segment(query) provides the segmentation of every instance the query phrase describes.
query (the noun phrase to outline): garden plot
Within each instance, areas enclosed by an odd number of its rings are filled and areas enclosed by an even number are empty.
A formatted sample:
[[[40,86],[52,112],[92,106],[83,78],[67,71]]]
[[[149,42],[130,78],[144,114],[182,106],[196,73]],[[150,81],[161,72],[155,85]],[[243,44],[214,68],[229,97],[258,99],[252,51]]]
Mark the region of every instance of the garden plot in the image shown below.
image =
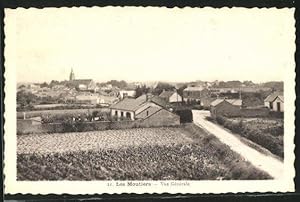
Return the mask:
[[[159,128],[135,129],[93,132],[21,136],[18,138],[17,173],[17,180],[26,181],[30,180],[34,181],[39,180],[110,180],[217,180],[248,179],[270,179],[271,177],[266,173],[256,168],[213,136],[207,133],[195,125],[192,124],[177,128]]]
[[[102,149],[119,149],[129,147],[141,147],[151,145],[158,145],[158,146],[192,142],[192,139],[184,135],[183,129],[179,128],[163,127],[165,128],[142,128],[119,130],[95,131],[91,132],[71,133],[43,134],[26,135],[17,137],[17,154],[23,154],[38,153],[42,154],[51,153],[57,153],[92,150],[94,151]]]

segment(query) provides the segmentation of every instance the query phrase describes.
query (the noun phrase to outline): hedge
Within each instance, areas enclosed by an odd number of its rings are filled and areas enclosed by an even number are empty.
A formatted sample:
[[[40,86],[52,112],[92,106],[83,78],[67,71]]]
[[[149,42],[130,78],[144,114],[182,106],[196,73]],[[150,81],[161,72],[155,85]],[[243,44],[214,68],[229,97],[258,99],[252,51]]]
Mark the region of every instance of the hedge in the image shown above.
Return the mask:
[[[175,111],[176,114],[180,116],[180,123],[189,123],[193,122],[193,115],[191,110],[189,109],[181,109],[183,110],[179,110]]]
[[[267,149],[274,154],[279,156],[282,157],[284,156],[283,145],[282,140],[271,134],[279,134],[279,133],[284,130],[280,127],[278,127],[274,129],[269,129],[269,131],[263,131],[257,128],[252,128],[248,126],[242,121],[233,121],[226,118],[222,116],[217,116],[215,120],[216,120],[218,124],[222,125],[226,128],[237,134],[238,134],[258,144]],[[275,132],[277,128],[280,131]]]

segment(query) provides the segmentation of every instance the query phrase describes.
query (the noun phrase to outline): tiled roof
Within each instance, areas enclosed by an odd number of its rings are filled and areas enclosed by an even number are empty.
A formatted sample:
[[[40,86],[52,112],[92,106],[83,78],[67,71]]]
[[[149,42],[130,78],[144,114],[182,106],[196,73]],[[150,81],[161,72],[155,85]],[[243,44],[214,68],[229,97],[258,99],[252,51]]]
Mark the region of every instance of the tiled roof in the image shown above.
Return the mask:
[[[231,104],[237,106],[242,106],[242,100],[240,99],[226,99],[224,100]]]
[[[217,99],[215,98],[207,97],[209,98],[205,98],[201,99],[201,103],[206,106],[208,106],[215,100]]]
[[[117,109],[130,111],[134,111],[143,103],[145,102],[143,100],[139,100],[130,98],[126,98],[118,102],[117,103],[110,106],[111,109]]]
[[[149,107],[138,114],[136,116],[137,119],[144,119],[159,111],[160,110],[162,109],[158,107],[151,107],[153,106]]]
[[[200,86],[190,86],[186,88],[185,87],[184,91],[201,91],[205,89],[204,87]]]
[[[163,99],[162,98],[157,96],[153,96],[150,100],[154,103],[164,108],[167,108],[168,102]]]
[[[166,108],[168,104],[169,103],[162,98],[158,96],[155,96],[151,94],[145,95],[147,94],[144,94],[135,99],[141,102],[146,102],[147,100],[147,95],[148,97],[148,101],[150,101],[162,107]]]
[[[284,96],[283,95],[279,95],[278,97],[283,103],[284,101]]]
[[[158,96],[164,98],[168,98],[172,96],[175,92],[173,91],[164,91]]]
[[[275,92],[271,94],[263,101],[268,102],[272,102],[278,97],[276,96],[281,96],[282,99],[281,99],[283,102],[283,93],[281,92]]]
[[[84,84],[82,85],[89,85],[92,81],[92,79],[79,79],[75,80],[69,81],[69,83],[76,86]]]
[[[213,103],[212,101],[210,105],[212,106],[216,106],[225,100],[223,99],[217,99],[213,101]]]
[[[238,106],[242,106],[242,100],[240,99],[218,99],[214,100],[211,104],[211,106],[216,106],[224,101],[225,101],[233,105]]]

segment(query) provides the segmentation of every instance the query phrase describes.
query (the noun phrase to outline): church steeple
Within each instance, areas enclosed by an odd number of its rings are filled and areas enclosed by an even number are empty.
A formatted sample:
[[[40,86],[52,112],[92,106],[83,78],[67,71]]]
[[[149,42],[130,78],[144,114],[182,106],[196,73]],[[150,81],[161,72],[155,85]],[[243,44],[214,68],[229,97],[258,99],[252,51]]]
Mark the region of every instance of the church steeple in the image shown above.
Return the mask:
[[[75,80],[75,75],[73,71],[73,68],[71,68],[71,72],[69,76],[69,80],[71,81]]]

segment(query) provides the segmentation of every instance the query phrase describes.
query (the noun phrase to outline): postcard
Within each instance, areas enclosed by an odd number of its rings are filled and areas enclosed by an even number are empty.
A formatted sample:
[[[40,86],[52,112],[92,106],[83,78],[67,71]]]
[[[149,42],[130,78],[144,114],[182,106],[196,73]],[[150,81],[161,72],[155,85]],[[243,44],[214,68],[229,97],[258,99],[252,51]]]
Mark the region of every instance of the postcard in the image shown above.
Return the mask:
[[[294,161],[295,109],[295,30],[294,9],[259,8],[213,8],[119,7],[30,8],[5,9],[4,29],[5,37],[5,74],[4,175],[5,193],[40,194],[167,193],[199,193],[290,192],[295,190],[293,179],[295,175]]]

